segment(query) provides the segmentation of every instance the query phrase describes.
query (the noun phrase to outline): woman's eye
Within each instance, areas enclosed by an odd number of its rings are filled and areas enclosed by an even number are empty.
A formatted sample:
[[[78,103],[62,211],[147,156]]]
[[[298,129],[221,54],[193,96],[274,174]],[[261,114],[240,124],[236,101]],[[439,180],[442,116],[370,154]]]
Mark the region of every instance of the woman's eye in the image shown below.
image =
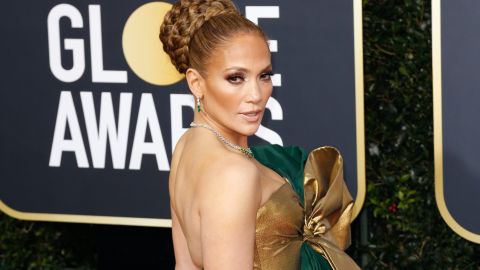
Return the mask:
[[[267,72],[269,73],[264,73],[259,77],[263,80],[270,80],[273,75],[273,73],[271,72]]]
[[[229,82],[234,83],[240,83],[244,80],[243,76],[237,75],[231,75],[233,76],[229,76],[227,79]]]

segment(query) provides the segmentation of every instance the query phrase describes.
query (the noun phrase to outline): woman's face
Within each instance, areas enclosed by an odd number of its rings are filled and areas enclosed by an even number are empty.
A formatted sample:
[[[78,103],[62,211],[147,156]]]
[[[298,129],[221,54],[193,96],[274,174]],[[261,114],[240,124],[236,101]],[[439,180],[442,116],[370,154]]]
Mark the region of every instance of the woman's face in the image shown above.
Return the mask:
[[[272,71],[270,51],[264,38],[257,33],[244,33],[233,38],[215,50],[207,63],[203,83],[203,88],[202,108],[208,117],[223,133],[227,133],[246,136],[253,135],[259,127],[263,116],[266,104],[272,92],[272,83],[271,79]]]

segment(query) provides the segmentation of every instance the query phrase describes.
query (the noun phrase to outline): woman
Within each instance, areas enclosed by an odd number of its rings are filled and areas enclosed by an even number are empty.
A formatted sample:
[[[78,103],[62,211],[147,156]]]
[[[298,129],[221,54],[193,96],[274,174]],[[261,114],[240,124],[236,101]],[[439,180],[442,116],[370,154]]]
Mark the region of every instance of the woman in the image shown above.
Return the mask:
[[[169,182],[171,205],[173,238],[177,269],[300,269],[356,269],[356,264],[340,249],[348,246],[350,213],[352,201],[341,176],[341,158],[333,148],[323,148],[310,155],[304,171],[306,156],[299,148],[283,148],[279,146],[268,146],[250,149],[247,144],[247,137],[254,134],[260,125],[267,101],[272,93],[272,71],[271,58],[266,36],[260,28],[242,16],[230,0],[182,0],[174,5],[166,15],[160,31],[160,38],[166,51],[179,72],[184,73],[190,89],[196,100],[197,109],[190,129],[181,137],[174,151]],[[329,182],[324,190],[319,189],[325,182]],[[320,203],[319,197],[328,199]],[[308,167],[312,173],[307,177]]]

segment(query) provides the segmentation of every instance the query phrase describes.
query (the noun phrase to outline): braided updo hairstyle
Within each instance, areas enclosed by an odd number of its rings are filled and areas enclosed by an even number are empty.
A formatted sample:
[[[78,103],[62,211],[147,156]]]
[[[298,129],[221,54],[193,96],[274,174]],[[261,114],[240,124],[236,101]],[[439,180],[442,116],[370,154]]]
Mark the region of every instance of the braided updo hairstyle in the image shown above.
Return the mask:
[[[193,68],[202,72],[213,50],[223,43],[227,41],[236,34],[253,32],[258,34],[267,40],[263,31],[256,25],[241,15],[234,5],[230,0],[181,0],[174,4],[171,10],[165,15],[164,20],[161,26],[159,36],[163,46],[164,51],[169,55],[172,62],[180,73],[185,73],[188,68]]]

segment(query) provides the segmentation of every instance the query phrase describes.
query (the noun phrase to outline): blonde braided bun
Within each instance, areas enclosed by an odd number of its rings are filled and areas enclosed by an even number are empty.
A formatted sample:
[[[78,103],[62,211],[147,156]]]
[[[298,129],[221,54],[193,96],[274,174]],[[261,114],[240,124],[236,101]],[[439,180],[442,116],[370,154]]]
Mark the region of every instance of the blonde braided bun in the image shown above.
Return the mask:
[[[159,36],[163,46],[164,51],[169,55],[172,62],[180,73],[185,73],[187,69],[191,67],[202,71],[212,51],[235,34],[241,32],[256,32],[265,37],[263,31],[257,26],[241,15],[234,5],[230,0],[181,0],[173,5],[171,10],[165,15],[164,20],[161,26]]]

